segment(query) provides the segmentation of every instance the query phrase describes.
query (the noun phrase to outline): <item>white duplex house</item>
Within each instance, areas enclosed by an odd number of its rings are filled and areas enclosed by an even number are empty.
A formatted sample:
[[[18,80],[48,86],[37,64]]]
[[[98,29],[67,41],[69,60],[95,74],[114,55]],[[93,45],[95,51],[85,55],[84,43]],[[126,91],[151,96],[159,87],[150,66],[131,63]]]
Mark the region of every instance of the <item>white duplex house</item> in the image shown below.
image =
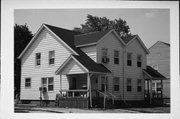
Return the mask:
[[[22,100],[36,101],[40,100],[41,93],[40,92],[40,87],[45,87],[46,91],[44,92],[42,97],[46,100],[54,101],[56,99],[56,95],[59,94],[63,97],[81,97],[86,98],[89,106],[93,106],[93,98],[97,97],[97,92],[99,97],[112,97],[118,100],[135,101],[139,101],[144,100],[144,89],[151,89],[150,82],[145,83],[145,80],[148,79],[156,78],[156,75],[150,74],[146,68],[146,56],[149,52],[148,50],[138,35],[134,35],[125,39],[120,38],[114,30],[110,30],[99,32],[94,32],[85,34],[81,34],[70,30],[60,28],[46,24],[42,24],[38,31],[30,42],[20,55],[19,57],[21,60],[21,82],[20,99]]]

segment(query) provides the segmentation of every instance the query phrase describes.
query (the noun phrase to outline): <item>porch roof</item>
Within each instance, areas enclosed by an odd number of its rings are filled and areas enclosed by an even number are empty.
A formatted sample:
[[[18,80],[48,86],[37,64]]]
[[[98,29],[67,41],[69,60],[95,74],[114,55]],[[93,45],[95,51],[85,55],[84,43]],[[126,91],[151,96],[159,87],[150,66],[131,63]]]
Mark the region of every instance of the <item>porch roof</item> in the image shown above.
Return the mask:
[[[145,70],[144,68],[143,71],[148,77],[153,78],[153,80],[167,79],[165,78],[167,77],[165,77],[160,73],[156,70],[151,67],[152,66],[147,66]]]
[[[71,55],[57,70],[55,73],[58,74],[62,74],[59,72],[63,72],[61,71],[66,67],[70,67],[68,66],[70,61],[74,60],[74,64],[75,62],[79,68],[83,70],[82,71],[86,72],[86,73],[90,72],[88,73],[111,73],[111,71],[107,69],[104,65],[100,64],[97,63],[92,60],[89,60],[84,57],[76,55]]]
[[[112,72],[108,69],[102,64],[97,63],[92,60],[88,60],[85,58],[81,56],[75,55],[73,55],[74,57],[75,58],[84,66],[89,70],[87,71],[94,72],[109,73],[110,73]]]

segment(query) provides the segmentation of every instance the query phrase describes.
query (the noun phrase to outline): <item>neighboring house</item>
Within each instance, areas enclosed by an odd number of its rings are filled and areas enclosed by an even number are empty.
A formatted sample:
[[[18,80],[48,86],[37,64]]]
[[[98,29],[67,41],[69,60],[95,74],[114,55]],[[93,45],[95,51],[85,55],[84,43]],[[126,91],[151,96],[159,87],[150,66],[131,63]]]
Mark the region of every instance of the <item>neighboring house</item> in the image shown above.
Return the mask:
[[[84,34],[68,30],[45,24],[43,24],[39,29],[36,34],[31,41],[20,55],[19,57],[21,60],[21,83],[20,100],[39,100],[40,96],[46,100],[50,100],[55,101],[57,93],[62,97],[76,97],[78,96],[88,100],[87,101],[88,107],[94,105],[93,99],[98,96],[103,97],[103,96],[115,98],[117,100],[136,101],[140,101],[144,100],[145,79],[157,77],[155,76],[151,76],[146,69],[146,63],[147,61],[146,56],[149,52],[145,45],[141,40],[138,35],[122,39],[117,34],[114,30],[109,30],[101,32],[95,32]],[[43,89],[39,87],[45,87],[43,94],[39,90]],[[66,98],[67,101],[70,98]]]
[[[170,44],[160,41],[157,42],[149,48],[150,53],[147,57],[147,64],[149,65],[162,74],[166,77],[166,80],[163,80],[163,96],[168,98],[170,98]],[[158,91],[158,88],[160,84],[160,82],[154,81],[153,86],[154,91]]]

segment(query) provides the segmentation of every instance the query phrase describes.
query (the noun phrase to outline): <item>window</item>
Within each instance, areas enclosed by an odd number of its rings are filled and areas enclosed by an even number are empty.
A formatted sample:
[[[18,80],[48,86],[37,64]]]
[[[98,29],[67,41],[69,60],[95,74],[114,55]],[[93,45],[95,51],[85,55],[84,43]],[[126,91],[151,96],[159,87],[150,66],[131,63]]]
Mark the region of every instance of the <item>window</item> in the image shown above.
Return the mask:
[[[132,53],[127,53],[127,65],[130,66],[132,65]]]
[[[137,92],[141,92],[142,90],[142,81],[143,80],[139,79],[137,81]]]
[[[128,92],[132,91],[132,79],[128,78],[127,81],[127,90]]]
[[[141,67],[142,65],[142,55],[137,55],[137,67]]]
[[[114,64],[119,64],[119,51],[116,51],[115,49],[114,54]]]
[[[42,87],[46,87],[48,91],[53,91],[54,87],[54,78],[53,77],[50,77],[46,78],[42,78],[41,82],[42,80]]]
[[[119,91],[119,77],[114,77],[113,81],[114,87],[114,91]]]
[[[31,78],[25,78],[25,87],[27,88],[31,87]]]
[[[49,51],[49,64],[54,64],[55,62],[55,51]]]
[[[109,62],[109,58],[107,57],[108,53],[108,49],[106,48],[102,48],[102,63],[106,63]]]
[[[108,77],[107,76],[101,76],[101,90],[103,92],[105,91],[105,88],[106,88],[106,92],[108,90]],[[105,86],[107,86],[105,87]]]
[[[159,82],[157,82],[156,86],[157,84],[157,91],[161,91],[162,87],[161,88],[161,83]]]
[[[36,53],[36,64],[37,66],[41,65],[41,53]]]

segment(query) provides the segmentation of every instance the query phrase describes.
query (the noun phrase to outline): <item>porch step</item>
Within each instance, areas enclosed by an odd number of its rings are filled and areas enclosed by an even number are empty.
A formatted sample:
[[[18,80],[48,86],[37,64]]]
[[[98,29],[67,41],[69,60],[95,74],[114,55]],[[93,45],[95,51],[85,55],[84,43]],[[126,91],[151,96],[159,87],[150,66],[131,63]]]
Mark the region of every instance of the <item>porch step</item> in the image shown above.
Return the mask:
[[[100,97],[98,98],[93,98],[93,102],[92,100],[93,104],[93,107],[98,108],[104,108],[104,98]],[[113,104],[111,99],[106,99],[106,103],[105,107],[109,109],[112,109],[117,108],[115,104]]]

